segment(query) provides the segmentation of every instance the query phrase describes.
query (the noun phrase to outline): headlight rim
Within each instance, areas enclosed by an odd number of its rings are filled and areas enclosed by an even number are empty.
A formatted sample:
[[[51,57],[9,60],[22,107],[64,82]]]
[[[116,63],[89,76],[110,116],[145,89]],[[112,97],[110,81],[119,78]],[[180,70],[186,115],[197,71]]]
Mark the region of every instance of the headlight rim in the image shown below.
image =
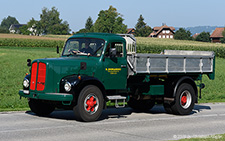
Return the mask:
[[[23,86],[25,88],[29,88],[30,84],[29,86],[29,79],[25,78],[24,77]],[[26,83],[25,84],[25,82],[26,82]]]

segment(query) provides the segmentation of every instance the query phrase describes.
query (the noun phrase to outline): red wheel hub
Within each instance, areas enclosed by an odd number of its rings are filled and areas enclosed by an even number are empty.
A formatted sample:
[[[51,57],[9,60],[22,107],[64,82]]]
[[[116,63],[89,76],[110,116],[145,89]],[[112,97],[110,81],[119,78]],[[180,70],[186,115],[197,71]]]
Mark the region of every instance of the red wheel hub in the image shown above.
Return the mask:
[[[183,95],[181,99],[181,104],[184,106],[187,102],[187,96],[185,95]]]
[[[87,107],[86,105],[86,110],[89,111],[93,112],[95,109],[96,103],[97,103],[94,97],[92,96],[86,101]]]

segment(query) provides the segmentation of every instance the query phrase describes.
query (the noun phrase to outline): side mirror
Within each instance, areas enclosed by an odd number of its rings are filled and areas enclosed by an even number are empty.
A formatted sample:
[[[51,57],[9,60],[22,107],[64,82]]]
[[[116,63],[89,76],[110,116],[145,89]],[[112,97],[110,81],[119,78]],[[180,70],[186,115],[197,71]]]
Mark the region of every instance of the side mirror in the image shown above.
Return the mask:
[[[116,48],[110,48],[110,58],[112,58],[116,56]]]
[[[59,47],[57,45],[57,54],[59,54]]]
[[[31,65],[31,59],[27,59],[27,66],[30,67]]]

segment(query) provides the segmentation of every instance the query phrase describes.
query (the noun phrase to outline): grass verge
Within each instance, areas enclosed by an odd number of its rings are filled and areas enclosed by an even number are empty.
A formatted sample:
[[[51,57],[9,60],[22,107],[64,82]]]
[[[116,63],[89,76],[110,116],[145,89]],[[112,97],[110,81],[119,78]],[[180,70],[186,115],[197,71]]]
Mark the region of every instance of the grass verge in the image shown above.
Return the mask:
[[[224,141],[225,139],[225,134],[218,134],[216,135],[210,135],[205,137],[205,136],[194,138],[189,138],[181,139],[178,141],[216,141],[214,140]]]
[[[0,111],[13,110],[23,110],[28,107],[27,100],[23,97],[20,101],[20,98],[18,94],[19,89],[22,89],[22,82],[25,76],[25,73],[29,73],[29,69],[26,65],[26,61],[28,58],[32,59],[43,58],[48,57],[46,58],[58,57],[58,54],[56,54],[56,49],[52,48],[37,48],[9,47],[0,47],[0,81]]]

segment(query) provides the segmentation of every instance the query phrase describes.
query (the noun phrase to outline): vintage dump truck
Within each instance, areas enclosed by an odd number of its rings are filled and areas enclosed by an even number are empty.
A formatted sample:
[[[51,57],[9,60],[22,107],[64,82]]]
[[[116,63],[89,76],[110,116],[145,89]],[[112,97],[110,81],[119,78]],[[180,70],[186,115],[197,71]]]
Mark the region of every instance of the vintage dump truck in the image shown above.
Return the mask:
[[[156,104],[162,104],[167,112],[173,114],[186,115],[191,113],[196,102],[197,104],[201,89],[205,87],[201,81],[203,75],[207,75],[213,81],[215,74],[215,57],[214,52],[208,51],[187,51],[165,50],[160,54],[142,54],[136,53],[136,39],[131,35],[123,35],[100,33],[85,33],[83,34],[76,34],[70,37],[66,42],[61,55],[59,58],[51,58],[37,59],[32,61],[28,60],[28,66],[31,66],[30,74],[26,75],[23,82],[23,89],[19,91],[19,95],[28,99],[29,106],[32,111],[38,115],[45,116],[53,112],[55,108],[69,109],[73,109],[76,119],[82,121],[94,121],[98,119],[102,113],[103,109],[107,107],[106,101],[115,101],[116,107],[123,107],[127,105],[136,110],[149,110]],[[117,103],[121,101],[122,105]]]

